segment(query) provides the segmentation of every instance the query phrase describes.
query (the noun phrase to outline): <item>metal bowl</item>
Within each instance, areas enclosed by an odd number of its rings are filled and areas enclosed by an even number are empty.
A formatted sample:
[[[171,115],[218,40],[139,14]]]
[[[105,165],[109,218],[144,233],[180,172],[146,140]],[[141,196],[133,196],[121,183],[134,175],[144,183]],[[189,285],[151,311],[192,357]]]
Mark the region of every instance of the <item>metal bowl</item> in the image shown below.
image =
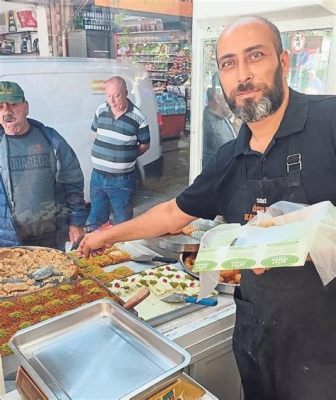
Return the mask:
[[[150,246],[154,246],[161,249],[168,250],[179,253],[184,252],[197,252],[199,248],[200,244],[200,240],[194,238],[186,235],[182,234],[170,235],[166,235],[155,238],[145,239],[146,244]],[[201,231],[205,232],[215,227],[221,223],[219,222],[210,220],[198,219],[189,224]]]

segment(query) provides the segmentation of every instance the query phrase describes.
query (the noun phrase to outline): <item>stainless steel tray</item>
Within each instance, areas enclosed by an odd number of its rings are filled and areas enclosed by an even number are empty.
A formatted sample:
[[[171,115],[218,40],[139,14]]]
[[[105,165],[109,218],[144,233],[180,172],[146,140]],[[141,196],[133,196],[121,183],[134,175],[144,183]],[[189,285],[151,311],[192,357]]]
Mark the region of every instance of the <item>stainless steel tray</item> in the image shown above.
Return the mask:
[[[155,238],[145,239],[145,241],[148,245],[180,253],[180,252],[189,251],[189,252],[198,251],[200,243],[200,241],[196,239],[186,235],[182,234],[178,234],[174,235],[166,235]],[[198,219],[194,221],[189,225],[195,226],[198,230],[207,231],[216,226],[220,224],[219,222],[210,220]]]
[[[233,295],[236,287],[240,285],[236,284],[222,283],[218,283],[218,284],[215,289],[216,290],[221,293]],[[184,255],[185,254],[181,253],[179,259],[179,261],[184,271],[188,273],[192,276],[196,278],[199,278],[199,274],[196,272],[191,271],[189,268],[187,268],[184,262]]]
[[[132,256],[139,256],[143,254],[150,255],[153,257],[160,256],[160,254],[149,249],[140,243],[135,241],[126,242],[118,243],[116,246],[127,253],[128,253]],[[156,267],[163,264],[161,262],[157,263],[151,262],[143,262],[128,261],[108,266],[103,268],[107,272],[111,272],[117,268],[121,266],[127,266],[132,269],[135,273],[140,272],[146,269],[150,268],[150,266]]]
[[[176,374],[189,364],[191,357],[186,351],[164,336],[126,311],[122,307],[107,299],[101,299],[16,333],[10,340],[10,346],[27,372],[49,399],[71,399],[75,400],[94,399],[117,399],[124,400],[133,398],[154,385]]]

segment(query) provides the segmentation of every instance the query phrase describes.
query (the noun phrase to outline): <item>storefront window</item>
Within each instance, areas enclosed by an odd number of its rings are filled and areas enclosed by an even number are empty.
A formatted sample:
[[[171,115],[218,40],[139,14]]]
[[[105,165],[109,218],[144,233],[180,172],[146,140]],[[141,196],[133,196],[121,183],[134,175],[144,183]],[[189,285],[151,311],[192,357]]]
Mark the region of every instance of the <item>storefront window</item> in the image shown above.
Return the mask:
[[[288,51],[290,59],[290,66],[288,78],[288,83],[292,88],[304,93],[311,94],[323,94],[325,92],[332,35],[332,29],[320,29],[318,30],[312,30],[284,32],[281,34],[284,49]],[[204,41],[203,52],[203,102],[202,106],[203,114],[203,160],[202,165],[204,166],[210,157],[215,153],[215,149],[230,138],[230,131],[226,122],[227,118],[234,129],[235,135],[239,133],[240,122],[233,117],[224,100],[218,77],[217,67],[215,54],[217,39],[209,39]],[[209,95],[210,97],[210,108],[218,110],[214,112],[209,111]],[[209,121],[209,114],[212,121],[212,125]],[[216,98],[214,102],[213,98],[214,94]]]
[[[189,146],[192,2],[183,0],[143,1],[127,1],[127,10],[122,1],[96,0],[92,2],[73,2],[37,1],[32,4],[0,0],[0,80],[13,81],[21,86],[29,103],[29,116],[57,130],[75,150],[85,176],[85,201],[90,202],[91,151],[95,137],[91,132],[91,125],[98,106],[105,102],[104,81],[112,76],[122,76],[126,81],[129,99],[144,113],[149,124],[151,133],[150,149],[137,159],[137,171],[138,183],[135,198],[135,216],[157,203],[170,199],[183,190],[189,184]]]
[[[309,94],[323,94],[325,91],[328,71],[328,67],[332,34],[332,29],[321,29],[319,30],[292,31],[281,33],[284,48],[289,52],[290,58],[290,67],[288,79],[289,85],[294,89]]]
[[[239,131],[240,123],[232,114],[224,98],[220,84],[218,74],[218,70],[216,60],[216,46],[217,40],[211,39],[204,42],[203,58],[204,62],[203,67],[204,74],[203,85],[203,101],[202,110],[203,108],[202,123],[203,138],[202,147],[202,166],[204,167],[215,153],[219,146],[230,140],[234,139]]]

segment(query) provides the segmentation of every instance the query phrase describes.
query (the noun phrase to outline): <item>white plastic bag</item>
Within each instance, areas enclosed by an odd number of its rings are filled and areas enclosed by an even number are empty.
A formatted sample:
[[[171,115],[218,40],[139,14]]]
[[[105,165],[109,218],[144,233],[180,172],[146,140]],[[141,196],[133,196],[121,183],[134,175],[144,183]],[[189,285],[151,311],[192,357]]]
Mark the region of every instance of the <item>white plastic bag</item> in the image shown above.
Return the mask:
[[[243,226],[236,224],[224,224],[210,230],[202,238],[200,249],[195,262],[194,270],[200,272],[201,279],[200,284],[200,297],[206,297],[216,285],[220,269],[238,269],[264,267],[275,267],[304,265],[308,252],[315,266],[324,285],[326,285],[336,277],[336,207],[329,201],[321,202],[310,206],[302,204],[281,201],[270,206],[266,212],[260,212],[247,224]]]

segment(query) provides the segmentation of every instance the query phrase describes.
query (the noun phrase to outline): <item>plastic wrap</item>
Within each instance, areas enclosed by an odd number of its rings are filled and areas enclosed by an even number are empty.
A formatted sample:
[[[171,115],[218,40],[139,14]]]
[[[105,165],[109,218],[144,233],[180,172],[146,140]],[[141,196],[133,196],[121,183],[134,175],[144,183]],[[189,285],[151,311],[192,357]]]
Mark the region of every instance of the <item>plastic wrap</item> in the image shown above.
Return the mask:
[[[292,267],[304,265],[309,252],[311,258],[324,285],[326,285],[336,277],[336,207],[329,201],[321,202],[310,206],[301,204],[282,201],[274,204],[268,208],[266,212],[259,212],[247,225],[233,224],[224,224],[212,229],[206,233],[202,239],[200,248],[194,266],[193,271],[200,273],[201,288],[199,298],[207,296],[215,286],[215,279],[218,275],[218,270],[227,269],[248,269],[255,268]]]

